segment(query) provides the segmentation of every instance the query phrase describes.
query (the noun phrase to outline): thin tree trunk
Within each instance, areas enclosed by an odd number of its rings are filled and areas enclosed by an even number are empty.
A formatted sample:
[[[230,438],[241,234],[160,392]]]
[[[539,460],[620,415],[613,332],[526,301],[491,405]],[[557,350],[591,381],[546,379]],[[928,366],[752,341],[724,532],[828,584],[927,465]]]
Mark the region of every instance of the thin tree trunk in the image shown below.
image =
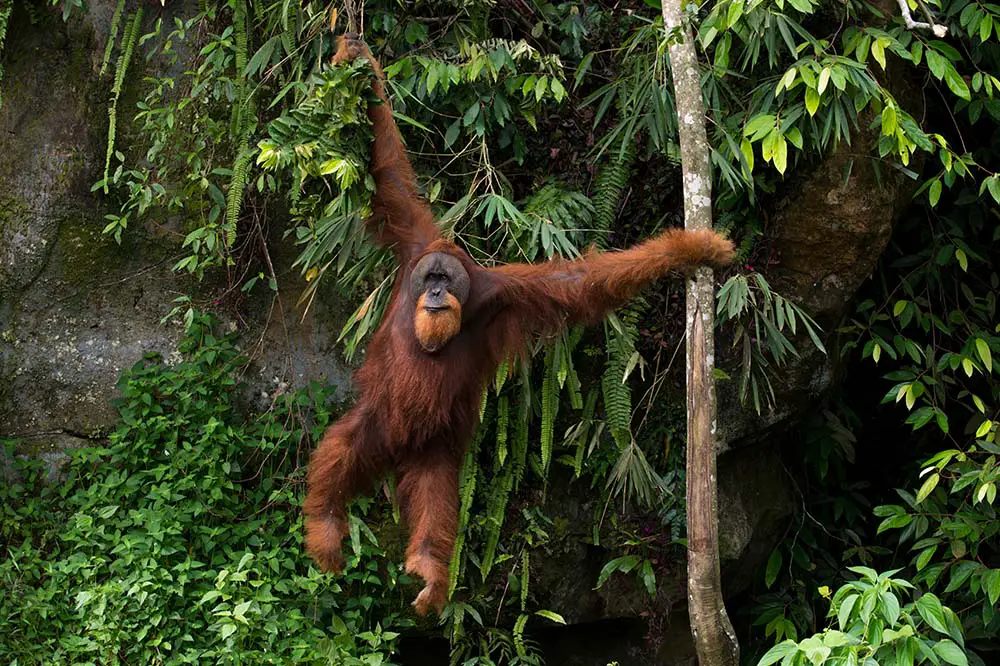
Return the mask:
[[[722,597],[719,565],[716,472],[716,401],[714,381],[714,277],[711,268],[700,268],[687,283],[686,338],[687,362],[687,526],[688,548],[688,605],[690,622],[700,666],[739,666],[739,646]],[[669,41],[668,45],[675,95],[682,162],[686,229],[708,229],[712,226],[711,169],[698,62],[693,35],[683,22],[682,0],[663,0],[663,18]]]

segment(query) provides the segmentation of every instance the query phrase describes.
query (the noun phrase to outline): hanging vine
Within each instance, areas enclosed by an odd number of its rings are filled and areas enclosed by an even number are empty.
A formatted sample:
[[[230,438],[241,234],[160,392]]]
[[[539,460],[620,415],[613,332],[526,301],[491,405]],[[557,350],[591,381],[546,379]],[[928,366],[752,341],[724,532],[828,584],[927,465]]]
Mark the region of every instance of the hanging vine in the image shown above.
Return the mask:
[[[255,106],[247,86],[246,75],[248,55],[248,20],[246,8],[246,0],[235,0],[233,24],[235,40],[235,63],[237,82],[237,100],[233,114],[231,135],[238,138],[238,147],[232,170],[232,175],[226,201],[226,218],[224,231],[225,245],[230,248],[235,241],[244,190],[252,164],[253,153],[249,141],[253,126]]]
[[[125,4],[125,0],[119,0],[112,16],[107,42],[99,74],[100,78],[104,76],[107,70],[115,43],[117,39]]]
[[[106,195],[109,191],[108,185],[111,159],[115,151],[116,123],[118,103],[128,67],[133,54],[138,35],[143,13],[143,8],[139,7],[126,27],[122,37],[122,49],[118,59],[113,87],[111,93],[112,97],[108,108],[109,118],[106,159],[104,171],[103,190]]]

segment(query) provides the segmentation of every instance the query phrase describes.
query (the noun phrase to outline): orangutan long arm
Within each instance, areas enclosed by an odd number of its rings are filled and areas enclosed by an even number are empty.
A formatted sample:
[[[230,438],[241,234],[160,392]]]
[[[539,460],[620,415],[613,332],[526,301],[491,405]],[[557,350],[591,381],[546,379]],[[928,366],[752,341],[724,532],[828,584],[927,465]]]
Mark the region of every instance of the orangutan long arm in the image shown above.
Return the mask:
[[[688,271],[702,265],[723,266],[731,261],[733,250],[732,243],[712,231],[690,231],[671,229],[630,249],[589,255],[574,261],[555,261],[539,264],[515,264],[495,268],[488,271],[496,287],[494,298],[500,312],[498,324],[510,329],[505,336],[512,345],[520,344],[526,336],[540,332],[553,332],[565,324],[595,322],[619,305],[631,298],[644,286],[672,270]]]
[[[374,139],[371,151],[370,169],[376,184],[376,191],[372,201],[373,216],[366,222],[377,241],[384,246],[392,246],[407,258],[440,237],[430,206],[417,194],[415,174],[393,116],[391,104],[386,93],[384,73],[379,63],[360,39],[346,35],[340,39],[338,50],[333,59],[334,63],[358,57],[367,57],[374,71],[373,88],[381,103],[368,105],[368,115],[373,125]]]

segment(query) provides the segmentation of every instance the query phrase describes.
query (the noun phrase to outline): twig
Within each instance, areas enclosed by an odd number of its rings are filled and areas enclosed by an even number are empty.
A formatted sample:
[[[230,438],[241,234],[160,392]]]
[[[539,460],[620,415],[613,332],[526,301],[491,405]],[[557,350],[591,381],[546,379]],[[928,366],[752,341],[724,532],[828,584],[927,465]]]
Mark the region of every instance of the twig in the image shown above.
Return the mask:
[[[930,22],[925,22],[915,21],[912,17],[907,0],[897,0],[905,24],[908,29],[930,29],[936,37],[941,38],[946,37],[948,30],[947,26],[935,23],[928,12],[928,18]]]

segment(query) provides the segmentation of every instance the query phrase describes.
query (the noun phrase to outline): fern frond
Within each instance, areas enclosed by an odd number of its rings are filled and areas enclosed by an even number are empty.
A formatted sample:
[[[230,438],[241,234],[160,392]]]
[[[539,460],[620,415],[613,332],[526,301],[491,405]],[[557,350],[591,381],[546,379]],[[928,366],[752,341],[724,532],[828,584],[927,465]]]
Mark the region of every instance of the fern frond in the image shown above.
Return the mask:
[[[522,611],[526,610],[529,585],[530,575],[530,551],[526,546],[522,551],[522,566],[520,592],[520,602]]]
[[[525,216],[532,216],[564,229],[572,229],[585,228],[591,225],[594,215],[594,205],[589,198],[582,193],[567,189],[555,182],[551,182],[543,186],[527,199],[523,206]]]
[[[574,475],[578,479],[582,471],[582,467],[587,445],[588,439],[584,434],[589,431],[589,427],[577,437],[577,447],[574,457]],[[589,424],[593,419],[595,411],[597,399],[599,395],[597,389],[590,389],[581,419],[581,424]]]
[[[478,472],[477,459],[480,445],[484,432],[484,428],[480,426],[472,440],[464,459],[459,478],[459,490],[460,502],[458,528],[455,546],[449,568],[449,596],[453,593],[457,584],[472,502],[474,497]]]
[[[253,152],[250,146],[249,137],[252,125],[250,121],[254,108],[247,89],[245,73],[247,65],[248,47],[246,0],[236,0],[233,17],[235,54],[235,65],[237,81],[237,100],[233,113],[231,132],[238,140],[238,150],[234,163],[227,197],[224,235],[226,247],[232,247],[236,239],[237,229],[244,189],[252,162]]]
[[[225,242],[227,247],[232,247],[236,237],[237,227],[245,185],[247,181],[252,163],[253,150],[245,140],[234,162],[229,189],[227,193],[225,235]]]
[[[512,452],[513,458],[512,462],[515,487],[518,487],[523,478],[526,465],[530,417],[530,403],[521,398],[516,420]]]
[[[116,130],[116,123],[117,107],[128,66],[133,54],[139,31],[143,14],[143,8],[141,7],[136,10],[131,22],[126,25],[122,38],[123,47],[117,63],[114,83],[112,89],[112,98],[108,109],[109,117],[109,125],[107,142],[106,161],[104,170],[103,191],[106,195],[109,191],[108,182],[111,159],[114,153]]]
[[[527,651],[524,639],[524,628],[530,616],[526,613],[522,613],[515,622],[512,633],[516,656],[522,658],[526,657]]]
[[[620,448],[630,442],[629,426],[631,419],[631,389],[625,381],[633,365],[632,361],[637,352],[635,347],[638,336],[638,323],[647,305],[642,299],[638,299],[616,315],[610,315],[605,327],[607,359],[604,373],[602,377],[602,388],[607,422]]]
[[[594,185],[593,204],[594,211],[593,226],[597,233],[596,244],[603,249],[608,248],[608,238],[618,212],[622,197],[628,182],[634,157],[634,150],[630,142],[623,153],[612,155],[609,161],[601,170]]]
[[[509,411],[509,398],[505,395],[498,397],[497,404],[496,431],[497,443],[497,460],[500,467],[504,467],[508,451],[507,443],[508,437]]]
[[[513,470],[509,467],[504,469],[502,474],[495,480],[489,492],[486,521],[486,529],[485,542],[480,567],[482,578],[485,581],[494,563],[496,551],[504,521],[506,510],[513,485]]]
[[[552,345],[547,350],[545,360],[545,369],[541,392],[541,431],[540,435],[541,449],[541,467],[543,475],[547,472],[549,463],[552,455],[555,419],[558,409],[558,379],[559,365],[557,361],[556,346]]]
[[[99,73],[99,77],[103,77],[107,69],[120,26],[125,3],[125,0],[119,0],[112,16],[107,42]],[[2,37],[0,37],[0,42],[2,42]]]

